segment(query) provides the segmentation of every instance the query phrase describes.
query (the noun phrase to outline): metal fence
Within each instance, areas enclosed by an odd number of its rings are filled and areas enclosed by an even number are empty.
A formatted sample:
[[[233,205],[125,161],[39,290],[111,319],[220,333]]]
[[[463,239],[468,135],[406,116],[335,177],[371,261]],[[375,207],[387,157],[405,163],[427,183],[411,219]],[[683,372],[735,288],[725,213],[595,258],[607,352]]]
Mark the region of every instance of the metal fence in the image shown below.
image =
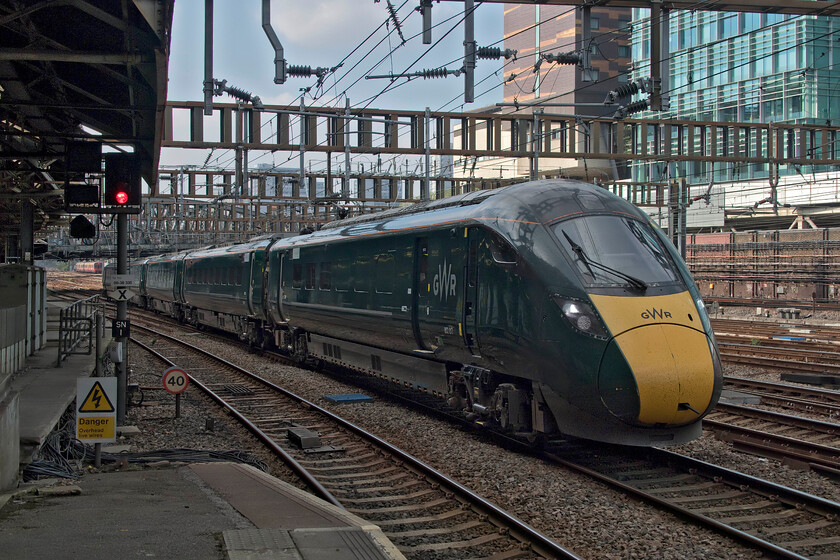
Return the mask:
[[[96,316],[103,311],[99,294],[89,298],[77,301],[60,311],[58,342],[58,352],[57,367],[61,367],[62,361],[67,357],[74,354],[92,354],[97,334],[96,329]],[[84,346],[84,341],[88,341],[85,350],[78,348]]]

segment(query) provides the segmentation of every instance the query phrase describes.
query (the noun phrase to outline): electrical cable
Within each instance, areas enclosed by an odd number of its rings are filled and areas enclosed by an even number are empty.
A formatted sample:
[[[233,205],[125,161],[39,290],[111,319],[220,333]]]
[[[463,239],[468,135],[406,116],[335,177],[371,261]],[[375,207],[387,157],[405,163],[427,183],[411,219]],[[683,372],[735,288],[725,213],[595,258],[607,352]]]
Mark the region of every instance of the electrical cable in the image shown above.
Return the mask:
[[[779,22],[766,26],[763,27],[765,28],[760,28],[752,30],[748,32],[746,32],[738,36],[748,35],[749,33],[753,33],[762,29],[771,27],[775,25],[783,24],[788,23],[791,21],[794,21],[798,18],[795,18],[791,19],[782,21],[784,22]],[[699,48],[703,48],[707,47],[711,43],[705,43],[705,44],[697,46],[690,50],[693,50]],[[382,92],[373,98],[374,99],[386,91],[393,88],[386,87]],[[729,38],[719,40],[718,42],[728,41],[732,39],[733,39],[733,37],[729,37]],[[803,43],[798,43],[788,48],[793,48],[802,44]],[[498,85],[491,89],[486,91],[479,95],[483,95],[489,91],[490,91],[496,87],[498,87]],[[495,74],[490,74],[484,79],[487,79],[493,76]],[[614,33],[617,31],[613,30],[615,31],[606,32],[604,35],[608,34],[609,33]],[[748,63],[753,62],[753,61],[758,59],[758,57],[747,62]],[[684,54],[687,51],[680,51],[680,55]],[[290,161],[295,156],[291,156],[293,157],[285,161]],[[637,24],[637,22],[633,22],[633,24]],[[542,100],[543,102],[547,101],[547,98],[546,100]],[[560,94],[563,95],[567,95],[568,93],[564,94]],[[583,86],[586,87],[590,87],[588,86]],[[672,88],[675,89],[679,89],[677,88]],[[556,47],[554,48],[558,48],[560,47]],[[579,88],[582,89],[584,88]],[[573,90],[576,91],[578,90]],[[339,157],[341,156],[336,156]]]

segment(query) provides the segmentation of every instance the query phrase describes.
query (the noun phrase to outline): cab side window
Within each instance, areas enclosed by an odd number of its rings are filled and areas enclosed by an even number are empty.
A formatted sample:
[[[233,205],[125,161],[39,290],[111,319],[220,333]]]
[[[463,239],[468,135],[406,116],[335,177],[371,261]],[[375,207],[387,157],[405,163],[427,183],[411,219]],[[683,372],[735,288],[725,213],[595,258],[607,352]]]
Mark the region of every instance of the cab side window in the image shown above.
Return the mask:
[[[293,262],[292,269],[292,287],[298,289],[302,288],[302,263],[298,260]]]

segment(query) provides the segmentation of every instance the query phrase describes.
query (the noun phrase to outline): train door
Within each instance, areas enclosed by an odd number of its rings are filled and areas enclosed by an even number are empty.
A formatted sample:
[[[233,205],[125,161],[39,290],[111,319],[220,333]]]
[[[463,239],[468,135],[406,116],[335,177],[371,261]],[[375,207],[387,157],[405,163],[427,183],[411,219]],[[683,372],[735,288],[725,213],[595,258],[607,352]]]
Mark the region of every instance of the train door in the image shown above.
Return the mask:
[[[282,322],[289,322],[284,307],[284,302],[286,298],[285,291],[288,286],[284,285],[286,281],[291,281],[291,277],[286,269],[290,266],[289,259],[289,255],[288,251],[283,251],[278,254],[277,287],[277,295],[278,299],[277,304],[277,308],[281,323]]]
[[[263,305],[262,275],[259,273],[262,260],[260,252],[256,250],[252,252],[247,252],[243,254],[244,268],[244,281],[245,293],[247,300],[248,312],[250,316],[260,316]]]
[[[463,341],[468,350],[476,357],[480,357],[477,332],[477,326],[479,313],[478,304],[479,300],[478,293],[479,274],[478,267],[478,249],[482,231],[478,228],[472,227],[465,230],[465,234],[467,241],[467,256],[465,260],[464,281],[464,301],[461,321]]]
[[[173,269],[173,298],[175,302],[184,302],[184,287],[185,265],[185,258],[181,257],[174,262]]]
[[[279,251],[270,251],[267,256],[264,279],[266,307],[270,316],[269,318],[275,323],[285,323],[287,320],[281,309],[283,293],[282,292],[282,268],[283,256],[287,253]]]
[[[411,322],[414,335],[418,350],[425,351],[430,350],[424,342],[420,326],[421,316],[429,313],[429,295],[430,289],[428,275],[428,263],[429,259],[428,244],[428,239],[425,237],[420,237],[416,239],[414,253],[415,257],[414,262],[414,269],[412,291]]]

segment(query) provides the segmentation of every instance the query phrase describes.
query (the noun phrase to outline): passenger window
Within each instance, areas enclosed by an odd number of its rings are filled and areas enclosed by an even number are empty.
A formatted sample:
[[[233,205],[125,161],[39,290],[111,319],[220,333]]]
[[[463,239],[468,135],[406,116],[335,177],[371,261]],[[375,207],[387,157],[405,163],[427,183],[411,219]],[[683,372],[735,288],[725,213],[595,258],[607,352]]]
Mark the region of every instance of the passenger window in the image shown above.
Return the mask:
[[[293,288],[301,289],[302,285],[302,263],[299,261],[294,261],[292,268],[292,284]]]
[[[361,256],[353,264],[354,291],[358,293],[366,293],[369,291],[370,275],[370,258],[367,256]]]
[[[331,287],[331,263],[327,262],[322,262],[321,265],[320,272],[319,289],[323,291],[330,291]]]
[[[393,252],[376,255],[375,260],[375,292],[383,294],[389,294],[393,293],[393,289],[395,276],[395,261]]]
[[[336,292],[348,292],[350,288],[349,275],[349,268],[347,260],[341,260],[335,263],[334,271],[335,273],[331,279]]]
[[[316,263],[307,263],[307,273],[305,289],[310,290],[314,289],[315,285],[316,277]]]

